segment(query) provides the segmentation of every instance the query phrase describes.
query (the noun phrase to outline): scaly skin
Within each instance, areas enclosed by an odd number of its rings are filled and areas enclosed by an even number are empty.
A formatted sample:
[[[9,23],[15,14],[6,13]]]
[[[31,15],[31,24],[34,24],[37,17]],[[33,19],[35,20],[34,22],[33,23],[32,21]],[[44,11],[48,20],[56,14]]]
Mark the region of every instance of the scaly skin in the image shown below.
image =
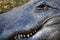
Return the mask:
[[[9,38],[12,38],[12,34],[13,35],[17,33],[23,33],[31,31],[30,30],[34,31],[32,29],[36,30],[34,29],[38,28],[39,30],[38,30],[33,34],[35,35],[31,35],[33,36],[26,38],[28,37],[22,38],[17,38],[14,40],[51,40],[49,39],[53,40],[51,39],[55,40],[59,40],[60,38],[59,34],[60,36],[60,0],[32,0],[26,4],[22,6],[12,10],[6,13],[0,14],[0,40],[13,40]],[[38,26],[39,26],[40,27],[38,27]]]

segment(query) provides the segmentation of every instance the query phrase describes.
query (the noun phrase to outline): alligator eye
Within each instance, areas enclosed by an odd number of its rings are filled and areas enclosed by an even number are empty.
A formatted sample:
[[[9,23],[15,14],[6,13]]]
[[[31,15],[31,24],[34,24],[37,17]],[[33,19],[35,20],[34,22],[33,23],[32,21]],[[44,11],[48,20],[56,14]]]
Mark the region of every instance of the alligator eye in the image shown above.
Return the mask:
[[[47,9],[52,9],[54,8],[50,6],[45,4],[42,4],[38,5],[36,9],[39,10],[47,10],[45,9],[49,10]]]
[[[43,2],[43,3],[37,5],[36,8],[38,10],[46,10],[55,9],[59,9],[57,8],[52,6],[47,3]]]

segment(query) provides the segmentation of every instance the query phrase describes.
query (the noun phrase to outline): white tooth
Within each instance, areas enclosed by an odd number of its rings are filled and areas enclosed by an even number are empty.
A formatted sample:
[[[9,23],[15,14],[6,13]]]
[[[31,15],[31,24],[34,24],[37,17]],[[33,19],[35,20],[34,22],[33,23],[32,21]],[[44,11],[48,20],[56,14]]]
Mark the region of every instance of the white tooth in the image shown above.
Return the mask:
[[[35,31],[36,33],[36,30]]]
[[[20,38],[20,35],[18,33],[18,38]]]
[[[29,34],[32,35],[32,33]]]
[[[25,35],[22,36],[25,37]]]
[[[21,34],[20,37],[23,37]]]
[[[37,32],[35,31],[37,30],[33,31],[33,33]]]
[[[17,38],[17,34],[14,38],[16,39]]]
[[[33,33],[35,33],[34,31]]]
[[[27,38],[28,37],[31,35],[27,34]]]

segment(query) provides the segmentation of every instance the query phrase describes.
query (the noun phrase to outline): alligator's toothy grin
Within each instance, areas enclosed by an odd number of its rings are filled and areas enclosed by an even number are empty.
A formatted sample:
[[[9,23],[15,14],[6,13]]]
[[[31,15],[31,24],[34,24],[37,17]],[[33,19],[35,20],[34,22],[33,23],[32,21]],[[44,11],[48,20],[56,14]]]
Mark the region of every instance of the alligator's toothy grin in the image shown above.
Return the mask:
[[[18,38],[18,39],[23,38],[28,38],[34,35],[38,30],[39,29],[35,28],[34,29],[29,31],[20,33],[14,34],[13,35],[12,37],[11,35],[11,40],[13,37],[14,40]]]
[[[37,31],[38,30],[31,30],[31,32],[25,32],[21,33],[13,34],[14,35],[9,38],[13,40],[14,40],[18,38],[18,39],[23,38],[28,38],[35,34]]]
[[[24,38],[28,38],[32,36],[38,32],[42,27],[42,26],[48,22],[49,20],[54,18],[55,17],[59,17],[60,15],[55,16],[55,15],[51,17],[46,19],[41,25],[37,25],[35,28],[30,30],[30,31],[20,33],[12,34],[14,35],[9,38],[12,40],[16,40],[18,38],[19,39]]]
[[[18,38],[29,38],[31,36],[35,33],[36,33],[36,29],[35,31],[28,33],[24,33],[15,35],[14,37],[15,39]]]
[[[60,38],[59,34],[60,36],[60,1],[58,0],[33,0],[31,1],[25,5],[22,6],[17,8],[18,9],[14,9],[11,11],[0,15],[0,40],[49,40],[50,39],[55,40],[59,40]],[[33,1],[35,2],[32,2]]]

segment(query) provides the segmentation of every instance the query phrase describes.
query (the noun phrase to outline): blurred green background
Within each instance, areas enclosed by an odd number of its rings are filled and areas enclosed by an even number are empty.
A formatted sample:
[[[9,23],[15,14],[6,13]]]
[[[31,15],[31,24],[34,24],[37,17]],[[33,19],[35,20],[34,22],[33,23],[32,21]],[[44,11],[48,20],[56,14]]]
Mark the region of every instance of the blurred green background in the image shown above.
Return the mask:
[[[22,5],[28,2],[30,0],[0,0],[0,14],[1,14],[10,10],[14,8]]]

